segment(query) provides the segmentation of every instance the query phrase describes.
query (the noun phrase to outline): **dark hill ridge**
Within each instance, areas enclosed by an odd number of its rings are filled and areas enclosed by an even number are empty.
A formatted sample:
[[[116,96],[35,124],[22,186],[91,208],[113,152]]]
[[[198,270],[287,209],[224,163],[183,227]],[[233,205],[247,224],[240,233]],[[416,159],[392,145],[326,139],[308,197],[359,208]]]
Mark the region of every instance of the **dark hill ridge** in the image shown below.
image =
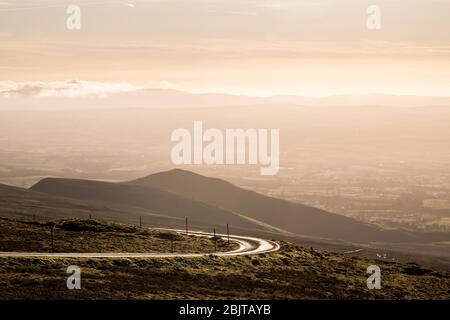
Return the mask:
[[[190,223],[205,226],[225,226],[227,223],[243,229],[267,231],[270,230],[265,227],[229,211],[222,209],[160,189],[149,186],[148,187],[142,186],[96,181],[52,178],[48,178],[40,181],[30,189],[52,195],[87,201],[98,201],[108,204],[111,208],[119,205],[126,206],[129,210],[128,214],[132,214],[138,210],[148,210],[156,214],[170,217],[174,217],[182,219],[189,217]]]
[[[160,188],[165,190],[246,216],[297,234],[332,239],[339,239],[357,242],[414,242],[443,241],[450,239],[450,235],[443,233],[416,233],[398,230],[384,231],[365,223],[359,222],[353,219],[308,206],[270,197],[240,188],[230,183],[220,179],[207,177],[184,170],[175,169],[170,171],[158,173],[126,183],[126,184]]]
[[[90,214],[94,214],[99,217],[104,215],[105,218],[113,218],[114,214],[118,214],[118,212],[112,208],[105,205],[105,204],[92,201],[84,201],[62,197],[27,189],[0,184],[0,213],[2,216],[17,217],[30,217],[35,216],[40,219],[47,219],[70,217],[81,217],[85,218]],[[107,212],[110,215],[105,215]]]
[[[182,227],[186,216],[190,218],[191,224],[203,227],[218,227],[222,230],[227,223],[247,234],[266,233],[276,237],[286,234],[283,230],[299,235],[317,238],[336,239],[358,243],[381,242],[387,243],[416,242],[421,243],[450,240],[450,233],[425,233],[396,230],[382,230],[377,227],[319,209],[288,201],[274,198],[243,189],[221,179],[210,178],[187,171],[176,169],[166,172],[162,172],[129,182],[117,183],[83,180],[47,178],[34,185],[31,189],[55,197],[64,198],[72,204],[81,203],[70,212],[77,212],[76,208],[86,208],[89,213],[89,205],[102,206],[102,215],[109,214],[114,220],[129,222],[142,213],[150,215],[151,224],[167,227]]]
[[[151,221],[152,225],[177,227],[183,225],[185,219],[179,219],[172,217],[157,215],[150,211],[143,208],[139,208],[107,202],[76,199],[54,195],[39,191],[4,185],[0,184],[0,217],[23,218],[31,219],[34,215],[38,221],[43,221],[52,220],[56,218],[86,218],[90,216],[96,219],[134,224],[139,223],[138,215],[144,216],[144,223]]]

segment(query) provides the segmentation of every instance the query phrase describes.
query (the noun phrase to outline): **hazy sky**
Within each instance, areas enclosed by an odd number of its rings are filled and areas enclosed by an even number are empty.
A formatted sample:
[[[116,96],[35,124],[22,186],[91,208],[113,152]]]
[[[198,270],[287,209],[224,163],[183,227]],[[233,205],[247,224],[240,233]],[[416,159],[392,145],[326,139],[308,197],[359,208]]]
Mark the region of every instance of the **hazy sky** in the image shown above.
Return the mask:
[[[256,95],[291,94],[315,96],[351,93],[384,93],[422,95],[450,95],[450,0],[188,0],[150,0],[144,1],[70,0],[0,0],[0,81],[58,81],[76,79],[114,83],[115,82],[176,88],[199,92],[210,91]],[[82,26],[77,32],[66,29],[66,7],[71,3],[80,5]],[[367,30],[367,7],[372,4],[380,4],[382,16],[382,28],[378,31]]]

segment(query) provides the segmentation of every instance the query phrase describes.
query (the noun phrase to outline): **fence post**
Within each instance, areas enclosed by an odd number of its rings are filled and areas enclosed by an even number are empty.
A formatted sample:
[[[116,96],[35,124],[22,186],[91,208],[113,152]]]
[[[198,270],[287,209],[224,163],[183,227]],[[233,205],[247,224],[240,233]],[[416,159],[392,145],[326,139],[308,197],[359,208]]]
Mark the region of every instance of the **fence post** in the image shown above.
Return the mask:
[[[216,235],[216,231],[215,227],[213,232],[214,236],[214,252],[217,252],[217,240]]]
[[[228,244],[230,241],[230,237],[229,228],[229,224],[227,224],[227,234]]]
[[[51,248],[53,254],[54,251],[54,226],[51,226]]]
[[[187,216],[185,220],[186,230],[186,235],[188,235],[188,220]]]

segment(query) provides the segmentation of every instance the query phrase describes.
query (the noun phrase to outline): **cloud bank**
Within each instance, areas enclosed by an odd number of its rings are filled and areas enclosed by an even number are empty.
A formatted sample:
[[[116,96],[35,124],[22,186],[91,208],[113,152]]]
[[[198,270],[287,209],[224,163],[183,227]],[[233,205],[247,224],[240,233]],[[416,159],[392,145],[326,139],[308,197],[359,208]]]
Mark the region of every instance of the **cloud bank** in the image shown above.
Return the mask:
[[[102,98],[115,93],[133,92],[139,89],[130,83],[114,83],[96,82],[73,80],[68,81],[56,81],[50,82],[28,81],[24,82],[6,81],[0,81],[0,96],[5,97],[72,97],[98,97]]]

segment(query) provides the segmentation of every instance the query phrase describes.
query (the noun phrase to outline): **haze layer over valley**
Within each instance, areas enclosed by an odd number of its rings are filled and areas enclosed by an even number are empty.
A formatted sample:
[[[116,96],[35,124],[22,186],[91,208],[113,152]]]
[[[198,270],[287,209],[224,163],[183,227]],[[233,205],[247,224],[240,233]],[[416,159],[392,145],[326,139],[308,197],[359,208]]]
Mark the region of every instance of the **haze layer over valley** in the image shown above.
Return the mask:
[[[427,98],[428,103],[437,104],[407,107],[408,101],[422,101],[406,97],[363,96],[344,99],[340,97],[313,100],[312,105],[304,105],[305,99],[290,97],[291,104],[270,102],[287,98],[258,98],[216,95],[196,95],[174,91],[155,90],[143,93],[125,93],[103,98],[20,98],[20,105],[7,107],[13,98],[2,97],[0,151],[0,183],[28,187],[45,177],[55,177],[120,181],[131,180],[152,173],[173,168],[169,154],[174,144],[169,137],[176,128],[185,128],[192,131],[194,120],[201,120],[206,128],[263,128],[280,130],[280,172],[274,177],[261,177],[257,167],[244,165],[182,166],[184,169],[225,179],[245,188],[281,198],[313,206],[387,228],[406,228],[411,230],[450,231],[450,176],[447,169],[450,163],[450,110],[442,104],[443,98]],[[334,106],[325,106],[329,101],[334,101]],[[128,100],[128,108],[122,108]]]

